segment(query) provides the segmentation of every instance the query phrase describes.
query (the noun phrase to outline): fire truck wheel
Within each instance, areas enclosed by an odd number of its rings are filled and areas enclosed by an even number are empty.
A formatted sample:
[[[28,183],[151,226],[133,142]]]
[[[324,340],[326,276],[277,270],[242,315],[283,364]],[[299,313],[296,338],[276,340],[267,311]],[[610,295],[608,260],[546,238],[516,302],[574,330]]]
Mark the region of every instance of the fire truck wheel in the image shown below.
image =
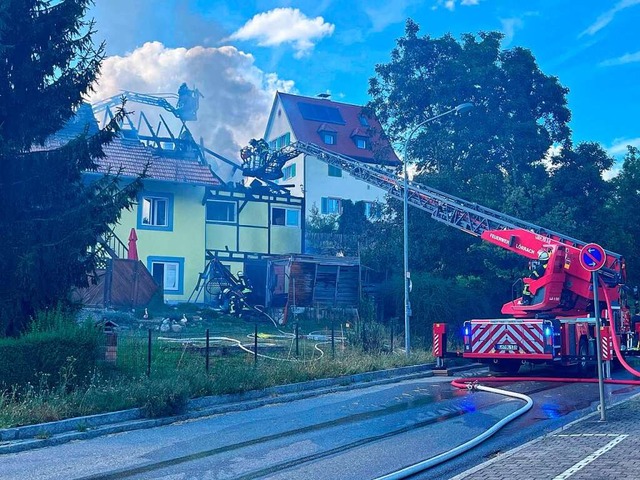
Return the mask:
[[[489,368],[490,372],[495,373],[514,374],[518,372],[521,366],[521,362],[517,360],[499,360],[498,363],[490,363]]]

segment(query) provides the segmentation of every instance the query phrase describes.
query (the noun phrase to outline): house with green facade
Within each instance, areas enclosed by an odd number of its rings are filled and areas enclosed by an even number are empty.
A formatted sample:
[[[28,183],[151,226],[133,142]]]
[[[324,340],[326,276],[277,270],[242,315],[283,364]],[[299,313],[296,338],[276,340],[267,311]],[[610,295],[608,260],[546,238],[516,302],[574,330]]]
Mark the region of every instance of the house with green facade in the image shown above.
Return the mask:
[[[158,130],[142,133],[140,125],[150,124],[144,116],[145,123],[138,121],[138,128],[130,118],[123,122],[121,134],[112,142],[104,147],[105,157],[97,160],[97,172],[87,172],[87,176],[118,173],[124,183],[144,175],[143,188],[132,211],[123,211],[120,222],[113,226],[114,240],[125,247],[133,228],[135,232],[137,255],[163,290],[165,302],[208,301],[201,291],[210,279],[208,266],[212,258],[217,258],[234,274],[245,270],[248,262],[277,254],[294,254],[302,252],[303,226],[302,217],[303,199],[291,196],[288,190],[259,182],[247,186],[232,182],[227,183],[213,170],[206,153],[213,153],[194,141],[184,122],[179,133],[160,134]],[[93,111],[86,105],[77,112],[74,124],[94,130],[99,127]],[[109,248],[109,254],[116,255],[117,249]]]
[[[147,167],[142,190],[132,211],[123,212],[120,223],[114,226],[114,234],[125,244],[132,228],[136,231],[138,257],[146,266],[156,281],[163,286],[165,302],[203,301],[206,296],[194,296],[194,291],[205,278],[208,262],[216,256],[234,274],[245,270],[247,262],[276,254],[300,253],[302,249],[302,228],[301,215],[303,200],[289,195],[283,190],[275,190],[262,184],[247,187],[235,184],[225,184],[213,172],[210,166],[196,157],[182,156],[169,152],[157,152],[134,139],[118,138],[105,148],[106,158],[99,160],[99,173],[120,171],[123,179],[138,177]]]

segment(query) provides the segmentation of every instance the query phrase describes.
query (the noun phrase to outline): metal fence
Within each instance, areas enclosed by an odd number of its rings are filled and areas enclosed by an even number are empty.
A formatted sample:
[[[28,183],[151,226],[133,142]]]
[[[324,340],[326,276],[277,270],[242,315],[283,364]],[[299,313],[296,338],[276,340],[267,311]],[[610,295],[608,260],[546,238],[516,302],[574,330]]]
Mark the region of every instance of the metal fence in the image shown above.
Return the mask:
[[[296,324],[284,331],[277,330],[270,325],[246,322],[242,325],[247,332],[240,334],[236,332],[232,335],[220,335],[219,330],[206,328],[191,329],[173,325],[167,328],[112,329],[105,332],[100,359],[105,365],[115,367],[122,373],[134,375],[161,376],[185,369],[196,369],[208,373],[214,361],[234,360],[249,363],[286,361],[291,362],[306,362],[339,357],[358,351],[368,351],[389,352],[402,347],[402,332],[382,328],[379,324],[358,323],[354,324],[333,323],[329,326],[317,329],[307,328],[306,332]]]

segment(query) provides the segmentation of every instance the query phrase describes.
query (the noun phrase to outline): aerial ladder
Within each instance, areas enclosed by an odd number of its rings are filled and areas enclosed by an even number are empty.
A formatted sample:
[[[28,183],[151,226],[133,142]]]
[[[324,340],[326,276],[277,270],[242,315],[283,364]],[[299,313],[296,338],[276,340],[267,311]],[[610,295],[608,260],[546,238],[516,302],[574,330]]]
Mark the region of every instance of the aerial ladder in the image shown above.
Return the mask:
[[[524,361],[565,365],[576,365],[586,371],[596,359],[594,310],[598,308],[604,313],[603,350],[605,360],[612,358],[611,335],[615,331],[623,348],[628,354],[638,354],[638,333],[632,326],[628,307],[621,303],[621,294],[624,290],[625,264],[621,254],[605,250],[606,259],[600,272],[599,298],[605,300],[595,307],[590,272],[582,266],[579,257],[585,242],[443,192],[407,181],[407,203],[427,212],[436,220],[535,262],[543,251],[549,258],[543,275],[537,279],[524,278],[519,281],[527,284],[530,297],[526,299],[514,292],[511,300],[504,304],[500,312],[508,318],[469,320],[463,328],[464,356],[491,364],[495,370],[516,371]],[[312,156],[386,192],[389,196],[402,201],[404,197],[404,181],[394,171],[364,163],[347,156],[321,148],[313,144],[297,141],[274,152],[255,154],[259,143],[254,142],[244,149],[244,158],[243,175],[258,176],[265,171],[272,173],[281,170],[287,161],[301,154]],[[435,321],[433,342],[439,344],[435,355],[446,355],[446,326]],[[615,321],[615,330],[605,327]],[[520,293],[525,289],[513,290]]]

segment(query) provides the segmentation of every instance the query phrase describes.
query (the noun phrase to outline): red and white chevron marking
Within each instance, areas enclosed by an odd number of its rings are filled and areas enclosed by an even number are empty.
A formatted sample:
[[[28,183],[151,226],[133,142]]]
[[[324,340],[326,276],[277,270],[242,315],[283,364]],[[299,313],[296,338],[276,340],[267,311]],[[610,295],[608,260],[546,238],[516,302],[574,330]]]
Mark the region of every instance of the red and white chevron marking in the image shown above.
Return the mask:
[[[601,342],[602,347],[601,352],[601,356],[603,361],[609,361],[613,359],[613,342],[610,336],[606,335],[602,337]]]
[[[441,349],[440,340],[441,336],[438,334],[434,334],[433,337],[433,355],[437,357],[441,356]]]
[[[473,353],[496,353],[496,345],[518,345],[518,351],[507,351],[501,352],[507,354],[544,354],[544,344],[543,327],[541,322],[537,323],[517,324],[504,324],[472,323],[472,349]]]

